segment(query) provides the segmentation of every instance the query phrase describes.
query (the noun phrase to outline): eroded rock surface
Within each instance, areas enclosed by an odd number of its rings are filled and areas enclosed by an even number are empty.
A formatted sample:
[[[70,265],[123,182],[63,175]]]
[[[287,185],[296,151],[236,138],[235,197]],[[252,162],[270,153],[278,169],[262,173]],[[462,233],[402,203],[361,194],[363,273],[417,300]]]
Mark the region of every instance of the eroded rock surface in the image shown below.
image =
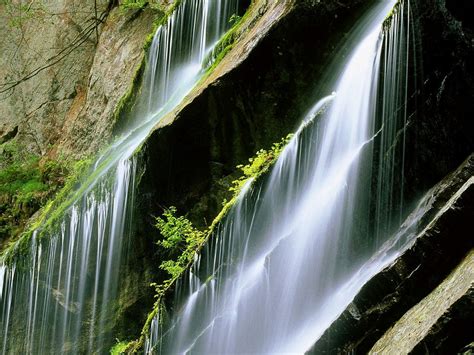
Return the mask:
[[[62,0],[54,2],[32,2],[29,9],[15,2],[1,2],[0,7],[0,30],[4,35],[0,39],[0,48],[2,52],[0,59],[0,144],[15,139],[19,145],[36,154],[69,155],[77,157],[96,152],[110,140],[115,122],[115,111],[121,98],[130,88],[145,55],[143,45],[153,26],[153,21],[164,14],[148,7],[143,10],[123,10],[117,7],[115,2],[106,0],[97,1],[97,10],[93,1]]]
[[[143,47],[147,35],[152,31],[153,21],[163,15],[149,8],[124,13],[120,8],[116,8],[111,11],[103,28],[88,78],[88,83],[81,93],[80,102],[69,111],[62,129],[61,139],[57,147],[57,151],[72,154],[95,153],[108,142],[112,135],[114,126],[117,122],[116,110],[120,109],[119,104],[122,97],[131,89],[138,91],[139,87],[133,87],[133,82],[140,73],[145,54]]]
[[[452,353],[462,349],[470,340],[469,335],[469,316],[473,321],[474,291],[474,251],[471,251],[461,263],[436,289],[410,310],[378,340],[369,353],[374,354],[400,354],[411,353],[416,346],[416,353]],[[458,327],[452,324],[462,319],[465,324]],[[442,333],[449,333],[443,337]],[[455,342],[454,338],[461,338]]]
[[[0,3],[0,50],[1,54],[0,59],[0,136],[3,143],[14,138],[25,148],[38,154],[45,154],[48,150],[59,138],[68,113],[81,98],[87,85],[89,71],[94,57],[97,38],[101,26],[96,30],[96,13],[93,1],[61,0],[52,2],[32,2],[28,7],[22,2],[8,1]],[[105,21],[108,11],[108,0],[99,0],[97,4],[97,16]]]
[[[471,156],[455,173],[450,175],[430,191],[424,202],[428,204],[423,217],[418,220],[415,230],[408,230],[409,233],[418,233],[412,246],[407,250],[391,265],[371,279],[361,290],[352,303],[321,337],[311,351],[311,354],[356,353],[367,353],[388,328],[394,324],[410,309],[436,288],[474,246],[471,228],[474,215],[474,156]],[[471,277],[469,273],[462,277]]]

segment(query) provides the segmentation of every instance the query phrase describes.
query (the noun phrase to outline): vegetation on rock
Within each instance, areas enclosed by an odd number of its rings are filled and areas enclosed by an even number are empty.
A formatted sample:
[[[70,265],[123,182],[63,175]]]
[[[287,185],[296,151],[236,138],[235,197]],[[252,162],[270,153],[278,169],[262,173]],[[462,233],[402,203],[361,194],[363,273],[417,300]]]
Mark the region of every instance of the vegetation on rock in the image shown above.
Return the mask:
[[[75,161],[61,158],[57,160],[45,159],[41,160],[37,157],[26,154],[23,158],[21,153],[5,163],[11,162],[2,172],[0,179],[0,194],[2,201],[10,201],[10,205],[2,203],[3,208],[1,212],[0,256],[7,265],[18,254],[24,254],[28,249],[28,243],[33,231],[41,226],[45,229],[52,227],[74,198],[74,189],[83,177],[85,172],[91,163],[91,158],[86,158]],[[19,180],[12,185],[12,179]],[[34,213],[38,215],[32,218]]]
[[[126,342],[122,341],[123,342],[116,342],[118,343],[114,345],[110,351],[110,354],[113,355],[117,355],[124,354],[129,344],[130,343]]]
[[[161,263],[160,268],[168,272],[172,278],[179,277],[193,257],[197,248],[205,241],[205,233],[194,228],[191,222],[183,216],[177,217],[177,208],[171,207],[163,212],[163,217],[158,217],[156,225],[160,232],[163,238],[157,244],[169,251],[170,255],[178,255],[176,260],[168,260]]]
[[[181,277],[191,265],[196,255],[208,241],[216,227],[224,218],[235,203],[244,186],[249,183],[253,183],[269,171],[293,136],[293,134],[289,134],[279,142],[273,144],[271,148],[259,150],[245,165],[238,165],[237,169],[241,171],[241,177],[233,181],[230,188],[233,196],[229,201],[224,200],[222,210],[209,227],[202,231],[198,230],[185,216],[178,216],[176,207],[167,208],[161,217],[156,218],[156,226],[162,235],[162,239],[156,243],[167,253],[175,258],[162,262],[160,268],[168,272],[170,277],[159,284],[155,283],[151,284],[156,290],[156,302],[153,310],[149,315],[143,328],[141,338],[128,344],[127,351],[136,351],[142,347],[146,335],[153,319],[158,313],[165,314],[163,302],[168,292],[173,286],[176,280]]]
[[[170,5],[171,1],[172,0],[122,0],[120,3],[120,8],[123,10],[133,10],[142,9],[146,7],[146,6],[150,6],[151,8],[161,10],[165,10],[168,5]]]
[[[71,163],[64,159],[53,160],[48,158],[44,159],[25,151],[14,142],[10,141],[1,145],[0,165],[2,169],[0,173],[0,246],[19,235],[25,226],[29,218],[65,184],[66,176],[71,172]]]
[[[219,41],[211,52],[206,59],[205,62],[208,68],[207,71],[208,74],[213,71],[222,60],[230,51],[234,46],[238,39],[246,28],[243,24],[249,19],[253,11],[252,6],[255,3],[251,3],[251,4],[243,16],[235,14],[229,19],[229,23],[233,25]]]

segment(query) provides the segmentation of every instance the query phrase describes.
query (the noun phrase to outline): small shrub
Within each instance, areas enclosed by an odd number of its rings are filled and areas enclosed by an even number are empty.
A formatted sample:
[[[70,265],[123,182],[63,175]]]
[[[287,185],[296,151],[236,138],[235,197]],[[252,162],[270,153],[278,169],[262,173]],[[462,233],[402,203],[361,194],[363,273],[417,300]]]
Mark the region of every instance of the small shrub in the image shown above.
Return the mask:
[[[179,276],[193,259],[194,254],[199,247],[205,240],[205,233],[196,229],[188,219],[183,216],[177,216],[177,208],[171,207],[163,212],[163,216],[156,219],[156,226],[164,238],[156,243],[163,247],[170,255],[175,257],[174,259],[165,261],[159,267],[168,272],[172,279]]]

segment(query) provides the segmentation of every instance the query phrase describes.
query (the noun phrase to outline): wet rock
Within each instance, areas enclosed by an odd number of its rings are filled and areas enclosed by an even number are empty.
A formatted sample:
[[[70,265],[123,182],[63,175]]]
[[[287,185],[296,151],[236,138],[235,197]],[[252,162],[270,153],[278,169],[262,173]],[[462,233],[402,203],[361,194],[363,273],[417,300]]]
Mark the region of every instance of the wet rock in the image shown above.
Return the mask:
[[[474,156],[471,156],[460,168],[432,189],[425,200],[424,217],[417,220],[416,228],[408,231],[418,235],[414,244],[407,250],[391,265],[370,280],[361,290],[352,303],[326,331],[309,353],[314,354],[353,353],[367,353],[384,332],[411,308],[429,294],[433,289],[439,285],[473,247],[471,224],[474,217]],[[356,306],[360,315],[354,317],[352,310]]]
[[[413,307],[380,338],[369,353],[378,354],[410,353],[415,354],[436,353],[440,354],[455,353],[472,340],[474,336],[471,329],[474,318],[474,251],[471,251],[461,263],[438,287],[420,302]]]
[[[415,44],[411,53],[412,63],[412,85],[410,89],[408,108],[409,126],[407,130],[406,143],[407,150],[406,154],[405,193],[408,200],[416,200],[422,191],[426,191],[449,172],[454,170],[474,149],[474,107],[471,102],[474,95],[474,33],[465,26],[459,19],[460,14],[470,18],[468,9],[473,6],[471,1],[429,0],[411,0],[411,5]]]

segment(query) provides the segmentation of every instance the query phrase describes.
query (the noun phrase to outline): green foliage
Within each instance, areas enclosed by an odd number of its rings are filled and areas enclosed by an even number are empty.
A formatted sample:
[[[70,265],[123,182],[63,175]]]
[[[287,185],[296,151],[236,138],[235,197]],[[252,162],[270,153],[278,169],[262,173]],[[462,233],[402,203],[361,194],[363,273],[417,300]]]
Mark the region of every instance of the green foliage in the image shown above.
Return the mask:
[[[2,150],[0,157],[0,165],[2,168],[0,172],[0,199],[1,203],[0,212],[0,243],[8,239],[17,235],[22,229],[27,221],[58,189],[64,185],[65,177],[69,172],[69,164],[64,160],[40,159],[36,156],[19,147],[14,141],[5,143],[1,146]]]
[[[263,174],[265,174],[278,158],[280,154],[291,139],[293,135],[291,134],[284,138],[279,142],[273,144],[271,148],[267,150],[263,149],[259,150],[254,157],[249,159],[248,165],[240,165],[236,167],[242,172],[242,176],[233,182],[230,190],[233,194],[232,200],[223,202],[224,207],[220,213],[209,227],[204,231],[197,230],[188,219],[183,216],[177,216],[177,208],[171,207],[164,212],[162,217],[156,219],[156,226],[160,232],[163,239],[156,243],[169,252],[169,255],[175,256],[173,259],[165,261],[159,267],[167,272],[172,277],[159,285],[154,284],[157,290],[158,296],[161,296],[166,290],[187,268],[192,263],[194,255],[198,252],[208,239],[216,226],[224,217],[230,209],[235,203],[244,185],[248,183],[251,179],[256,180]]]
[[[124,10],[135,9],[141,9],[145,7],[148,3],[148,1],[146,0],[122,0],[120,4],[120,8]]]
[[[188,219],[183,216],[176,217],[177,211],[175,207],[171,207],[164,212],[163,216],[156,219],[156,226],[164,238],[156,243],[168,251],[170,255],[177,255],[176,259],[164,261],[159,267],[168,272],[172,279],[178,277],[192,260],[195,253],[205,240],[205,233],[200,231],[193,227],[192,223]]]
[[[236,14],[234,14],[230,17],[229,22],[231,24],[235,24],[239,22],[240,22],[240,21],[242,17]]]
[[[46,230],[59,220],[64,211],[76,197],[78,192],[74,190],[92,163],[90,158],[74,161],[62,158],[55,160],[44,158],[40,160],[15,146],[15,143],[8,142],[1,146],[5,154],[1,154],[0,166],[2,167],[2,181],[0,189],[4,189],[0,195],[0,256],[6,264],[11,262],[16,255],[23,255],[27,253],[32,231],[42,226]],[[25,230],[26,224],[35,212],[37,215]],[[12,186],[20,184],[20,188],[13,192]],[[94,179],[93,174],[87,174],[87,178]],[[21,176],[26,178],[20,181]],[[4,248],[7,242],[9,247]],[[9,172],[3,175],[4,171]]]
[[[112,355],[116,355],[125,354],[127,349],[129,346],[129,342],[123,341],[122,342],[118,342],[111,348],[110,353]]]
[[[243,172],[242,177],[234,181],[233,186],[229,189],[237,196],[245,184],[251,179],[255,179],[268,170],[274,163],[293,136],[293,134],[289,134],[279,142],[273,144],[271,148],[267,150],[263,149],[259,150],[254,157],[250,158],[248,165],[240,165],[236,167]]]

